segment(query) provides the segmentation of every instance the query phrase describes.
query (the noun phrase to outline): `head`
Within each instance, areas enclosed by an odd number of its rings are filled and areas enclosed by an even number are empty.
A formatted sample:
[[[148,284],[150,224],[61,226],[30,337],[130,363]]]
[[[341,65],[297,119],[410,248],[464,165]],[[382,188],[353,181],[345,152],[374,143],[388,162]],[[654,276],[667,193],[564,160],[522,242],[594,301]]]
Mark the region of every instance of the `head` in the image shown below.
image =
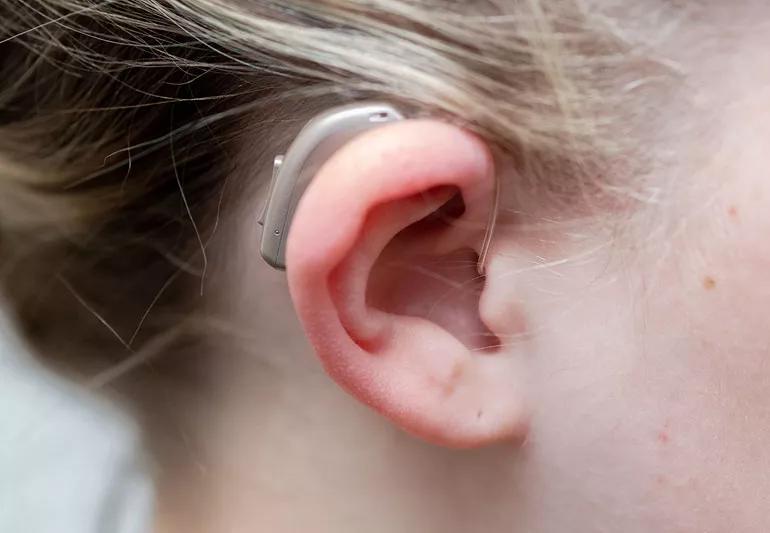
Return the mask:
[[[273,530],[359,531],[362,518],[381,515],[382,530],[511,531],[764,531],[767,505],[770,421],[766,271],[770,265],[767,165],[770,145],[770,61],[766,56],[770,8],[762,1],[696,2],[602,0],[390,1],[135,0],[117,3],[0,0],[0,256],[4,298],[40,354],[84,383],[130,398],[158,458],[164,528],[190,531],[196,495],[223,513],[215,524],[257,509]],[[308,121],[337,106],[374,100],[393,104],[406,118],[359,134],[333,151],[315,174],[297,207],[287,241],[285,274],[260,259],[258,217],[268,195],[272,166]],[[481,276],[477,269],[498,187],[495,230]]]

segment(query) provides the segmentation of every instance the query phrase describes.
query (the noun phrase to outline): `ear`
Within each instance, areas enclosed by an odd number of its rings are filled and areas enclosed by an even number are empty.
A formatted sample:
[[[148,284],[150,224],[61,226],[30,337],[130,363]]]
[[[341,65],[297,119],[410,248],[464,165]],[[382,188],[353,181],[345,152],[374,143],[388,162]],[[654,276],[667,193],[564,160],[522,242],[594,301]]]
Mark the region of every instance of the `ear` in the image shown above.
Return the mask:
[[[523,438],[527,425],[518,360],[495,349],[501,342],[484,322],[480,307],[485,279],[477,273],[476,264],[493,198],[495,174],[492,154],[480,139],[457,127],[434,121],[413,120],[395,123],[361,135],[336,153],[320,170],[296,210],[287,245],[287,276],[297,313],[328,374],[350,393],[408,431],[432,442],[454,447],[470,447]]]

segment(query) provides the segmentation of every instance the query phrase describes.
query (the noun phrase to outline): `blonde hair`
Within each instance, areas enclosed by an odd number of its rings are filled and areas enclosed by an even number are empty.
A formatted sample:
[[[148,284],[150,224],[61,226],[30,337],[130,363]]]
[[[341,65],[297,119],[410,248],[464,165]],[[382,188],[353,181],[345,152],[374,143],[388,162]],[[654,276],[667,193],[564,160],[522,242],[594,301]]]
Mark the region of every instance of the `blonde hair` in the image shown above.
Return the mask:
[[[217,230],[220,216],[244,188],[244,147],[249,147],[248,163],[269,167],[269,159],[310,115],[329,105],[373,98],[394,102],[416,115],[440,116],[475,130],[515,160],[523,184],[551,192],[555,202],[575,203],[574,190],[588,196],[599,194],[608,180],[606,168],[619,154],[642,165],[641,158],[630,157],[637,142],[631,113],[621,112],[664,88],[672,78],[670,65],[654,59],[648,46],[618,30],[609,0],[601,13],[582,0],[370,0],[38,0],[0,0],[0,280],[24,327],[43,349],[67,345],[118,346],[108,364],[117,363],[127,352],[115,343],[115,337],[132,350],[175,325],[198,304],[198,284],[205,248]]]

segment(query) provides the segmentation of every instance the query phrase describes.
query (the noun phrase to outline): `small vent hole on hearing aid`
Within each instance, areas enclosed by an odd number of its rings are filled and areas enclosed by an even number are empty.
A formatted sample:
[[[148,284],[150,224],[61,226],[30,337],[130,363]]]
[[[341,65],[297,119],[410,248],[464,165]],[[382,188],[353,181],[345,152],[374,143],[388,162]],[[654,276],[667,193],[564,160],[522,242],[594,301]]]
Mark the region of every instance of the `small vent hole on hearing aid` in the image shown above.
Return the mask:
[[[388,121],[390,115],[386,112],[377,112],[379,113],[375,113],[371,114],[369,118],[370,122],[384,122]]]

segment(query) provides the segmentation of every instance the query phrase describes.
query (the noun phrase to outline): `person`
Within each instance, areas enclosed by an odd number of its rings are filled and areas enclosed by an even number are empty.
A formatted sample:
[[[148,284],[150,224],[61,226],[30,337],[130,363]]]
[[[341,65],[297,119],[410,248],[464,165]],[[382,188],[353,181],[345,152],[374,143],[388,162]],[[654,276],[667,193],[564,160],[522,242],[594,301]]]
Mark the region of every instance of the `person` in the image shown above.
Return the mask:
[[[29,351],[73,384],[121,407],[139,425],[156,496],[153,515],[134,531],[183,532],[441,533],[762,532],[770,504],[768,318],[770,256],[767,171],[770,142],[770,61],[766,53],[770,7],[763,1],[575,0],[127,0],[122,2],[79,0],[0,0],[0,256],[3,309]],[[304,126],[330,109],[381,101],[403,112],[404,119],[364,131],[331,152],[300,198],[286,243],[286,273],[272,268],[260,257],[260,213],[268,198],[274,157],[285,153]],[[14,469],[14,486],[43,458],[18,453],[28,468]],[[118,495],[98,506],[72,508],[72,512],[111,513]],[[50,498],[78,497],[77,491],[58,490]],[[69,487],[87,474],[72,467]],[[92,475],[111,470],[95,459]]]

